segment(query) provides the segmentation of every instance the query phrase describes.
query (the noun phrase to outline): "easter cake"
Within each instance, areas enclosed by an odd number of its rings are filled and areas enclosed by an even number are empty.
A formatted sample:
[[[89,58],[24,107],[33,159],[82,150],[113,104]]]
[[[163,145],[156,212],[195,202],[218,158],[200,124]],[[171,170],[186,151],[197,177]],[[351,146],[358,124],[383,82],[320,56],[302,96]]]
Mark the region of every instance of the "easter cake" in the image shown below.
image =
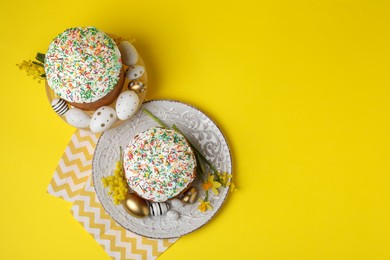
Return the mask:
[[[190,146],[183,135],[171,129],[161,128],[155,127],[140,133],[133,137],[125,149],[123,158],[125,175],[129,187],[141,197],[147,200],[155,202],[163,202],[175,197],[185,191],[193,181],[196,175],[196,162],[194,154]]]
[[[81,109],[91,111],[103,106],[113,103],[121,92],[124,81],[124,75],[122,65],[121,54],[114,40],[103,32],[93,27],[78,27],[67,29],[56,37],[51,43],[45,56],[44,64],[47,83],[56,95],[73,106]]]

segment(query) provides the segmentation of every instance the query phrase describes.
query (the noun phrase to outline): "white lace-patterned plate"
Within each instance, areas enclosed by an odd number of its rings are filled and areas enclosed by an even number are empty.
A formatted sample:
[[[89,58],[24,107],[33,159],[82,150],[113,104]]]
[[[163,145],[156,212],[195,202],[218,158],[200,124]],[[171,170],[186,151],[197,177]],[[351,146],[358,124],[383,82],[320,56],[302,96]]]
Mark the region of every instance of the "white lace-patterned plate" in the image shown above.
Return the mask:
[[[171,210],[178,212],[180,216],[178,220],[170,220],[166,215],[141,218],[136,218],[126,213],[122,205],[115,205],[103,186],[101,178],[113,174],[115,163],[119,159],[120,147],[126,147],[132,137],[138,133],[159,125],[142,111],[143,107],[147,109],[169,126],[175,124],[184,134],[212,163],[217,169],[232,174],[232,168],[231,156],[228,145],[222,133],[215,123],[198,109],[177,101],[161,100],[155,100],[144,103],[138,112],[129,120],[118,127],[107,131],[102,134],[97,144],[93,159],[92,170],[94,185],[97,195],[103,207],[116,222],[131,232],[150,238],[174,238],[182,236],[199,228],[208,222],[216,213],[223,203],[228,193],[228,188],[220,187],[218,197],[209,191],[209,200],[213,209],[202,213],[197,208],[200,203],[188,204],[174,203],[168,201]],[[192,185],[196,187],[199,193],[199,198],[204,198],[205,193],[201,188],[201,182],[198,176]]]

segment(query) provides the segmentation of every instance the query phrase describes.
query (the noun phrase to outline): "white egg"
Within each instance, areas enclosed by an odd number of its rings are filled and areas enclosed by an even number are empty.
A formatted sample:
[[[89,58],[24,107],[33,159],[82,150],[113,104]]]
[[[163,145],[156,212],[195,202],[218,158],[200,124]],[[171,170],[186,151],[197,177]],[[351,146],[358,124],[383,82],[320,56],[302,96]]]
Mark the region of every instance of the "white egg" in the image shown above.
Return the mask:
[[[173,210],[169,210],[171,211],[168,211],[166,215],[168,219],[173,220],[178,220],[180,216],[179,213]]]
[[[91,131],[95,133],[99,133],[108,130],[115,122],[117,118],[115,111],[112,107],[107,106],[103,106],[101,107],[95,111],[90,122],[90,127]]]
[[[128,80],[132,80],[140,78],[144,73],[145,71],[144,67],[140,65],[132,65],[131,67],[130,65],[126,72],[126,77]]]
[[[173,208],[180,208],[184,206],[182,202],[178,199],[174,199],[170,201],[171,204]]]
[[[90,124],[91,119],[89,115],[84,111],[80,109],[76,108],[70,108],[65,115],[66,117],[66,121],[72,126],[78,128],[87,128]]]
[[[118,97],[116,103],[116,109],[117,117],[121,120],[125,120],[129,118],[135,114],[137,110],[139,103],[139,98],[137,94],[133,91],[128,90],[121,93]]]
[[[118,47],[120,51],[123,63],[128,66],[137,64],[138,59],[138,55],[137,51],[133,45],[129,42],[127,41],[123,41],[118,44]]]

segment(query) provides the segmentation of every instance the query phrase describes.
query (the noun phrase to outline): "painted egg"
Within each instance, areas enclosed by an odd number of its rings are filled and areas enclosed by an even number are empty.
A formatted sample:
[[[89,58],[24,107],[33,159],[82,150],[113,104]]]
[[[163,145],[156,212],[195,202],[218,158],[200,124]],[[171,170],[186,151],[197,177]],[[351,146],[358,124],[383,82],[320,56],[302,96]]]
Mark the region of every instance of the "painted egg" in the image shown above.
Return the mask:
[[[135,93],[140,93],[145,91],[146,89],[146,84],[140,81],[130,81],[128,85],[128,89],[137,92]]]
[[[90,122],[90,127],[91,131],[95,133],[99,133],[109,129],[115,122],[117,118],[115,110],[111,107],[107,106],[103,106],[101,107],[95,111]]]
[[[154,203],[150,203],[149,206],[150,215],[155,216],[159,216],[165,214],[169,209],[169,205],[167,203],[155,202]]]
[[[178,220],[180,216],[178,212],[173,210],[169,210],[171,211],[168,211],[166,215],[168,219],[173,220]]]
[[[89,115],[84,111],[80,109],[76,108],[71,108],[66,114],[66,121],[72,126],[78,128],[87,128],[90,124],[91,119]]]
[[[137,63],[138,59],[138,55],[137,51],[133,45],[129,42],[127,41],[123,41],[118,44],[118,47],[121,54],[122,61],[126,66],[134,65]]]
[[[132,216],[140,218],[148,216],[150,214],[148,202],[137,195],[133,193],[129,193],[131,194],[127,194],[126,198],[123,202],[123,206],[126,211]]]
[[[69,109],[69,107],[65,100],[56,98],[52,100],[51,105],[53,109],[57,114],[61,116],[65,114]]]
[[[140,78],[144,73],[145,71],[144,67],[140,65],[130,65],[126,72],[126,77],[128,80],[132,80]]]
[[[137,94],[133,91],[128,90],[123,92],[118,96],[116,104],[116,109],[117,117],[121,120],[125,120],[129,118],[136,113],[139,103],[139,98]]]

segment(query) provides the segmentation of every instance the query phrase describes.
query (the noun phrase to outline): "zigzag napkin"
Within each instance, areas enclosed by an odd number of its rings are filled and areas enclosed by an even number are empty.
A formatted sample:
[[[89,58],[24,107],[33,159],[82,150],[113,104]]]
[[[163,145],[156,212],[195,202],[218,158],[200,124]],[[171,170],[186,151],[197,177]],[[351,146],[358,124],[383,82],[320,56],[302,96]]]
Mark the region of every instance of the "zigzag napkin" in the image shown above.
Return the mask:
[[[94,151],[98,139],[100,135],[96,135],[89,131],[77,130],[72,136],[70,141],[55,171],[48,188],[48,193],[57,197],[62,198],[67,201],[73,202],[81,192],[91,175],[92,161]]]
[[[74,203],[71,209],[73,215],[106,251],[113,259],[155,259],[173,244],[178,239],[150,239],[134,234],[118,225],[104,210],[97,198],[91,177],[92,159],[94,150],[99,136],[87,131],[81,130],[77,130],[72,137],[58,165],[48,188],[48,193]]]

